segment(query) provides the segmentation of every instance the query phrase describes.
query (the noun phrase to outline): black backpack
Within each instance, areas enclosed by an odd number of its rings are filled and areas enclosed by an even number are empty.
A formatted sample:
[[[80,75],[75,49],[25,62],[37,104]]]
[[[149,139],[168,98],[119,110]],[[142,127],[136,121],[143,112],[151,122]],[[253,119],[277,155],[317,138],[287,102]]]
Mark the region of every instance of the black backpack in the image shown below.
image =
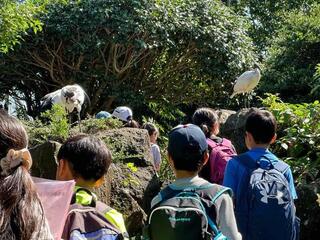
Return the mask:
[[[216,212],[212,213],[215,203],[219,196],[226,192],[231,191],[230,189],[214,184],[209,184],[208,186],[195,189],[174,190],[169,187],[166,188],[160,192],[161,197],[161,201],[154,206],[153,207],[148,219],[148,225],[145,230],[144,235],[144,239],[157,240],[216,240],[227,240],[227,239],[218,228],[215,220]],[[210,209],[211,213],[208,214]]]
[[[116,227],[105,218],[105,214],[113,209],[100,201],[96,201],[94,197],[92,199],[91,205],[85,206],[75,203],[76,196],[74,193],[71,203],[64,228],[62,236],[62,239],[75,240],[84,240],[88,239],[103,240],[124,240],[126,236]],[[76,191],[85,191],[92,195],[92,193],[86,189],[80,188]]]

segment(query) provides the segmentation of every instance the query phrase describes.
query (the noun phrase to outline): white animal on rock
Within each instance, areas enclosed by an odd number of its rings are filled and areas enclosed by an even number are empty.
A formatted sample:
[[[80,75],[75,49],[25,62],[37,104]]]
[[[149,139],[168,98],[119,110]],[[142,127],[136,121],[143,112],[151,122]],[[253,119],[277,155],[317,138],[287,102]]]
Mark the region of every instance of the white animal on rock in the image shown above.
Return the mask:
[[[69,115],[69,121],[71,124],[71,118],[70,113],[71,113],[75,111],[77,113],[79,126],[81,132],[81,121],[80,114],[82,107],[83,104],[86,98],[87,98],[90,103],[88,96],[84,90],[79,85],[75,84],[71,85],[67,85],[62,88],[50,93],[45,95],[41,100],[43,101],[41,105],[42,111],[46,110],[51,108],[53,104],[58,104],[63,107],[64,107],[67,112]]]
[[[50,106],[54,104],[58,104],[65,108],[68,113],[72,113],[75,109],[77,113],[80,113],[84,102],[86,97],[86,93],[85,92],[79,85],[75,84],[73,85],[69,85],[65,86],[62,88],[48,94],[43,97],[42,100],[43,101],[42,106],[44,108],[49,108],[45,106]]]
[[[250,93],[258,84],[261,77],[260,71],[258,65],[255,64],[254,69],[255,70],[247,71],[245,72],[236,79],[233,89],[233,94],[229,97],[232,98],[236,95],[242,93]]]

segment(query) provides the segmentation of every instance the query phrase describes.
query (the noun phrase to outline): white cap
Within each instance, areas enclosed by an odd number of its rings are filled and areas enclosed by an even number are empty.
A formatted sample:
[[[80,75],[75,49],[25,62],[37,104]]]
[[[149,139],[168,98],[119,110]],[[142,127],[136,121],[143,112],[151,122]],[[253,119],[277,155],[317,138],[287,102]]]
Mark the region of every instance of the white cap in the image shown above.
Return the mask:
[[[129,119],[132,118],[133,114],[131,109],[129,107],[123,106],[119,106],[121,107],[118,107],[113,111],[112,116],[116,117],[123,121],[128,122]]]

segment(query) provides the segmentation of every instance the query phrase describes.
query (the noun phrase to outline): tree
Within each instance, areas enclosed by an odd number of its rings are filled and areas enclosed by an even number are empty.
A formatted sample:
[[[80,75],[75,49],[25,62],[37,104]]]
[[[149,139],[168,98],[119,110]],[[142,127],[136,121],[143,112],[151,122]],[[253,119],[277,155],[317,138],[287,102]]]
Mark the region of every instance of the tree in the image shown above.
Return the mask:
[[[81,1],[71,1],[66,5],[54,4],[48,5],[48,12],[40,18],[44,24],[42,33],[28,35],[24,43],[17,47],[15,51],[2,57],[0,67],[0,90],[7,91],[17,90],[28,103],[29,113],[34,115],[40,98],[46,93],[66,84],[77,82],[87,90],[91,100],[93,111],[100,109],[110,109],[113,103],[127,102],[129,98],[134,101],[131,105],[145,106],[148,101],[170,105],[197,103],[204,104],[224,102],[231,89],[231,83],[240,72],[247,68],[256,60],[251,40],[246,33],[247,24],[243,18],[239,17],[218,1],[206,0],[165,1],[161,0],[83,0]]]
[[[270,55],[267,60],[265,68],[267,69],[262,80],[261,90],[274,93],[280,93],[283,100],[294,102],[309,102],[314,100],[320,96],[318,88],[311,94],[312,89],[320,83],[313,77],[316,70],[316,66],[320,61],[320,4],[313,4],[309,9],[288,13],[285,17],[282,28],[278,32],[274,44],[270,47],[268,51]]]
[[[0,3],[0,51],[5,53],[12,49],[15,44],[19,43],[25,34],[27,30],[32,29],[35,33],[41,29],[42,25],[40,21],[36,18],[37,14],[44,10],[43,1],[28,0],[24,1],[10,0],[2,0]]]
[[[249,33],[250,37],[254,40],[255,44],[260,51],[261,58],[264,58],[266,49],[271,46],[273,42],[273,38],[276,37],[277,30],[281,28],[288,12],[296,10],[305,10],[309,9],[310,5],[317,2],[316,0],[270,0],[266,1],[256,0],[240,0],[242,1],[234,0],[223,0],[227,5],[231,7],[240,15],[244,16],[248,18],[250,22]]]

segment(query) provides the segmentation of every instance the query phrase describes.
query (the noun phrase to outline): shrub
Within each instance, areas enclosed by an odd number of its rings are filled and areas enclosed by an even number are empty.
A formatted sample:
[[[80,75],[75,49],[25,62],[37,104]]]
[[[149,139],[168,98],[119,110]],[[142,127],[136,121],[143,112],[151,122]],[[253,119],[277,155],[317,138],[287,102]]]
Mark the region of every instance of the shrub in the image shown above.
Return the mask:
[[[291,104],[282,102],[278,96],[270,94],[267,94],[266,98],[262,100],[263,105],[267,107],[275,116],[277,120],[279,128],[278,131],[278,139],[273,147],[274,152],[285,161],[289,163],[293,170],[293,174],[299,183],[303,181],[310,182],[320,177],[320,105],[319,101],[314,101],[313,103]]]

